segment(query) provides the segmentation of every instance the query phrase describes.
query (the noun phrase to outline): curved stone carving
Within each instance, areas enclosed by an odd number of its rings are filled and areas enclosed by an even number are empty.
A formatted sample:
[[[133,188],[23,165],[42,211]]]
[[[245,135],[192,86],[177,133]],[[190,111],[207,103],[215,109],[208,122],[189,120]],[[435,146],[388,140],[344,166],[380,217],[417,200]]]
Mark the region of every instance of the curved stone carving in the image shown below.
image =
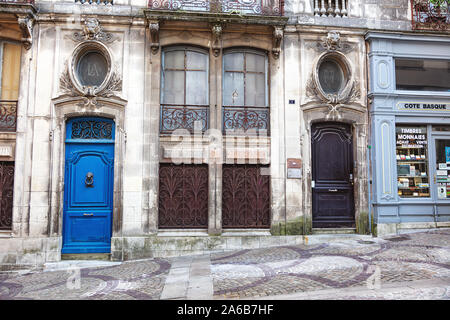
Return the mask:
[[[99,41],[105,43],[111,43],[118,39],[114,37],[112,33],[108,33],[104,32],[98,20],[94,18],[89,18],[85,20],[83,30],[80,32],[74,32],[71,37],[72,40],[76,42],[80,42],[84,41],[91,40]]]
[[[22,32],[22,37],[23,35],[22,42],[23,44],[25,49],[28,50],[30,49],[33,41],[32,36],[34,21],[34,19],[29,16],[18,15],[18,23],[20,28]]]

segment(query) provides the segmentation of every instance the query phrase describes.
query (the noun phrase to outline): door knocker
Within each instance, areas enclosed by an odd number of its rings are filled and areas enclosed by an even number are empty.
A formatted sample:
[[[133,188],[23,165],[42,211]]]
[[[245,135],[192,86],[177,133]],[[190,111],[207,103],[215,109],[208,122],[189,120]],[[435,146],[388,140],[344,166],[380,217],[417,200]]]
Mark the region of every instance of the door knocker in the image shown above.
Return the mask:
[[[93,180],[94,176],[92,172],[88,172],[86,175],[86,177],[85,181],[86,187],[93,187],[93,182],[94,182]]]

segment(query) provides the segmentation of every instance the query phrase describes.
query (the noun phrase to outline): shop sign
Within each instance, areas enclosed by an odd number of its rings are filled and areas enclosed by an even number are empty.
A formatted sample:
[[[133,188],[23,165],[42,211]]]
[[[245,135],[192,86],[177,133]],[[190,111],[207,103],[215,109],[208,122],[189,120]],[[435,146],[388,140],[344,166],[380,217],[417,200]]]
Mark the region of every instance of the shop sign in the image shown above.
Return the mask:
[[[427,142],[426,128],[422,127],[416,127],[418,128],[410,127],[396,127],[396,144],[401,146],[405,148],[424,148]],[[400,159],[403,160],[411,160],[409,159]],[[419,160],[417,159],[411,159],[414,160]]]
[[[450,111],[450,103],[446,103],[426,102],[398,102],[397,104],[397,108],[398,110],[407,111],[415,111],[413,110],[420,111]]]

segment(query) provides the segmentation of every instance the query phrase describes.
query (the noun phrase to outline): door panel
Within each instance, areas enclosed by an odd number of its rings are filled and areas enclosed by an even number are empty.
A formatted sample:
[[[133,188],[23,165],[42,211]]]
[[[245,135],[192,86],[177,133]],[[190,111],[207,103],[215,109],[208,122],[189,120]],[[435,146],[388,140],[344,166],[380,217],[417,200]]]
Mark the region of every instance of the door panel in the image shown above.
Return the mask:
[[[313,228],[340,227],[354,227],[354,205],[353,174],[353,151],[351,127],[345,124],[328,122],[330,123],[313,124],[312,129],[312,177],[314,184],[312,195],[313,209]]]
[[[110,247],[112,227],[114,171],[114,146],[113,139],[108,143],[104,140],[88,139],[67,139],[66,144],[65,177],[64,188],[63,244],[62,253],[110,253]],[[68,129],[75,128],[80,124],[69,122]],[[110,120],[102,119],[98,123],[111,122]],[[93,123],[96,119],[90,119]]]

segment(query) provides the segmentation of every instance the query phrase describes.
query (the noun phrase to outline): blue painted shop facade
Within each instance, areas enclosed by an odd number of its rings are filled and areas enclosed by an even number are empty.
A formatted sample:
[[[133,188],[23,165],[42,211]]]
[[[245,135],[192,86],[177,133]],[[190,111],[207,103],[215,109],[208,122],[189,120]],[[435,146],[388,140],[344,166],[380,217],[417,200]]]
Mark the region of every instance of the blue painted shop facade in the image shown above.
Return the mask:
[[[372,191],[370,196],[373,210],[374,222],[378,235],[397,232],[405,228],[424,228],[446,226],[450,221],[450,49],[450,38],[440,36],[370,32],[365,36],[370,47],[369,54],[370,85],[368,96],[370,100],[371,142]]]

